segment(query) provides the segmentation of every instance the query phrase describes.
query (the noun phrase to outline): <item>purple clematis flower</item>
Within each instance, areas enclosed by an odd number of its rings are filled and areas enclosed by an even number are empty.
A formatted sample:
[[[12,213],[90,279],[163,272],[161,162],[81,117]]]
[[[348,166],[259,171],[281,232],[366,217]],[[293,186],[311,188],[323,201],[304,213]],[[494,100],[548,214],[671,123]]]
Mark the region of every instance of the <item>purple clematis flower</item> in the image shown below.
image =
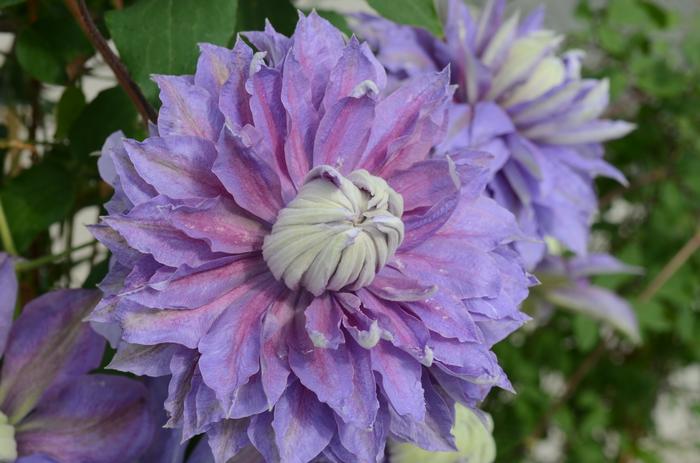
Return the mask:
[[[474,408],[493,386],[511,388],[490,347],[527,320],[518,308],[533,281],[509,243],[520,234],[513,216],[484,194],[490,158],[464,149],[433,160],[430,149],[443,141],[452,92],[447,70],[409,81],[385,97],[386,74],[365,43],[349,39],[315,13],[301,17],[291,39],[271,29],[246,34],[258,53],[239,39],[232,50],[204,44],[194,76],[156,76],[163,105],[151,137],[140,143],[114,134],[106,143],[100,165],[104,178],[116,188],[107,215],[92,231],[114,254],[113,266],[102,286],[105,296],[91,317],[93,323],[117,324],[120,344],[111,367],[141,375],[172,376],[165,405],[171,427],[182,428],[183,440],[205,432],[216,462],[224,463],[242,450],[259,452],[267,461],[306,462],[319,458],[340,462],[381,460],[387,438],[411,442],[429,450],[453,450],[454,401]]]
[[[602,142],[621,137],[634,128],[630,123],[601,119],[609,101],[609,84],[607,80],[583,79],[580,73],[582,52],[572,51],[559,55],[557,51],[563,37],[542,28],[544,11],[541,7],[521,21],[518,13],[508,18],[505,14],[506,0],[489,0],[480,11],[472,11],[460,0],[439,0],[437,4],[444,25],[444,38],[435,37],[423,29],[395,24],[385,19],[366,15],[358,17],[356,29],[378,52],[378,57],[394,80],[412,79],[452,65],[452,82],[459,85],[450,109],[448,137],[437,149],[447,152],[456,148],[480,149],[495,155],[488,189],[492,197],[515,214],[522,229],[535,239],[517,245],[531,270],[545,256],[546,250],[542,237],[553,237],[577,254],[586,255],[591,220],[597,206],[593,179],[600,174],[625,183],[624,175],[603,160]]]
[[[146,406],[146,391],[142,384],[130,379],[112,375],[86,374],[91,370],[98,367],[104,350],[104,340],[81,321],[99,300],[99,292],[80,290],[60,290],[40,297],[28,304],[11,327],[3,325],[1,335],[6,341],[0,374],[0,461],[59,463],[132,461],[144,451],[150,439],[151,419]],[[4,263],[0,262],[0,289],[7,289]],[[4,305],[7,293],[2,292]],[[9,285],[16,288],[16,280]]]

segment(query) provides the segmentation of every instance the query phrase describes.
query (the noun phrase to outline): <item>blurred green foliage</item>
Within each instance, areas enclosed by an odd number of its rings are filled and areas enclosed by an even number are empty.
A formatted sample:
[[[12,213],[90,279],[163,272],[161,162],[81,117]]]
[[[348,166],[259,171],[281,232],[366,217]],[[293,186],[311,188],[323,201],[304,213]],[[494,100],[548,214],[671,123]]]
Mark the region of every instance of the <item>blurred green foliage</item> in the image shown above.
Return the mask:
[[[599,181],[601,207],[594,244],[629,263],[646,268],[645,277],[606,277],[597,281],[634,302],[645,342],[637,348],[602,325],[580,315],[558,312],[500,344],[496,350],[519,395],[494,392],[485,407],[494,417],[499,462],[537,461],[537,442],[544,438],[556,440],[561,462],[662,462],[652,413],[661,393],[676,393],[668,378],[673,371],[700,362],[700,252],[692,253],[648,301],[641,297],[652,281],[697,232],[700,219],[700,19],[687,19],[660,0],[581,0],[576,10],[578,25],[567,45],[588,51],[587,75],[610,78],[612,93],[611,116],[636,122],[638,129],[629,136],[607,146],[608,159],[627,175],[631,185],[626,190],[608,179]],[[18,253],[30,260],[53,253],[55,242],[75,243],[76,213],[103,204],[112,193],[99,179],[94,155],[108,135],[117,129],[140,139],[147,131],[126,94],[115,83],[63,3],[55,0],[0,0],[0,31],[11,34],[10,48],[2,52],[0,78],[0,196]],[[155,88],[148,79],[151,73],[186,73],[194,70],[198,41],[231,44],[237,31],[262,28],[266,16],[280,32],[290,33],[297,15],[289,0],[180,0],[143,0],[93,0],[86,2],[101,32],[113,41],[126,66],[146,95],[157,105]],[[94,285],[106,269],[105,257],[94,249],[87,258],[90,273],[86,281],[70,281],[74,260],[58,261],[21,274],[23,302],[57,285]],[[394,19],[440,32],[435,9],[430,0],[391,1],[369,0],[372,7]],[[335,24],[345,28],[342,16],[324,11]],[[97,85],[102,92],[87,91]]]

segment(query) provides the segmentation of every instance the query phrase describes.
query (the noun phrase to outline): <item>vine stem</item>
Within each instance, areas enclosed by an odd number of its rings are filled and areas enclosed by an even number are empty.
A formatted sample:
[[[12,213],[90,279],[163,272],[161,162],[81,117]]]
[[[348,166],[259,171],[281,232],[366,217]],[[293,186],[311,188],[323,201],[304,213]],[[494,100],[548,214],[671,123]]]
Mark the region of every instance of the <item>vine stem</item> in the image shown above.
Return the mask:
[[[524,442],[527,447],[531,447],[545,432],[553,416],[573,395],[582,381],[604,356],[607,350],[606,342],[602,339],[595,349],[584,358],[566,382],[564,394],[547,409],[533,430]],[[640,302],[650,302],[654,297],[672,277],[700,247],[700,225],[696,232],[689,240],[667,263],[658,274],[641,293],[639,298]]]
[[[8,253],[12,255],[17,255],[17,252],[7,220],[1,200],[0,201],[0,239],[3,245],[4,250]]]
[[[640,301],[647,302],[651,300],[656,294],[685,263],[692,255],[700,249],[700,225],[695,234],[673,257],[664,267],[644,291],[640,294]]]
[[[149,121],[155,123],[157,116],[155,109],[150,105],[138,86],[133,80],[125,66],[111,49],[94,22],[84,0],[65,0],[66,5],[85,34],[94,47],[101,55],[116,77],[119,83],[123,88],[136,107],[146,125]]]
[[[30,261],[21,261],[16,263],[15,268],[16,272],[20,273],[32,270],[54,262],[59,261],[69,256],[73,253],[80,250],[93,246],[98,242],[94,241],[90,241],[57,254],[46,255]]]

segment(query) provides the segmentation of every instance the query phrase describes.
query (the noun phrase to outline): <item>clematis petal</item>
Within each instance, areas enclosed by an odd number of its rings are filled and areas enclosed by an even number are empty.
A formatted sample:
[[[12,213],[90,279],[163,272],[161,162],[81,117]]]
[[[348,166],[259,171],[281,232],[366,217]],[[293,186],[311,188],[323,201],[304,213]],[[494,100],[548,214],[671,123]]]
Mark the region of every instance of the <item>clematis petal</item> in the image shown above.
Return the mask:
[[[251,95],[250,105],[255,127],[264,135],[261,142],[272,155],[278,176],[286,176],[287,172],[284,157],[284,137],[287,129],[285,109],[281,101],[281,95],[283,82],[281,72],[272,68],[264,67],[259,71],[252,75],[246,84],[246,88]]]
[[[598,287],[586,285],[573,285],[553,288],[546,292],[546,298],[561,307],[585,314],[608,323],[627,335],[635,342],[640,342],[641,338],[636,314],[629,303],[611,291]]]
[[[259,371],[260,335],[263,314],[285,290],[277,285],[277,291],[266,291],[272,280],[268,274],[258,279],[248,292],[232,303],[219,317],[210,330],[199,343],[200,358],[199,362],[205,382],[216,391],[217,396],[223,404],[229,404],[237,388],[246,382],[251,376]]]
[[[140,204],[149,200],[157,195],[156,190],[139,175],[125,148],[124,143],[125,135],[121,132],[115,132],[105,141],[99,163],[101,175],[107,174],[106,181],[115,188],[115,197],[110,204],[109,213],[122,213],[134,205]]]
[[[273,223],[279,209],[283,206],[280,180],[272,167],[255,152],[254,148],[245,145],[242,139],[225,128],[220,142],[218,156],[213,167],[213,171],[233,197],[236,203],[252,214],[269,223]]]
[[[314,11],[307,16],[300,15],[294,34],[294,42],[291,48],[312,88],[312,101],[315,107],[318,107],[322,99],[328,77],[331,71],[340,58],[345,42],[341,33],[326,20]]]
[[[292,370],[304,387],[313,392],[319,401],[328,404],[333,410],[342,411],[343,405],[351,396],[353,387],[352,378],[353,373],[349,349],[344,345],[340,345],[335,349],[313,347],[305,348],[311,342],[308,340],[295,343],[297,348],[290,348],[289,355],[289,364]]]
[[[160,344],[153,346],[147,346],[135,344],[122,344],[118,349],[108,367],[109,368],[122,371],[128,371],[140,376],[149,376],[156,377],[169,375],[171,373],[170,366],[171,360],[174,355],[182,349],[180,346],[173,344]]]
[[[98,292],[83,290],[60,290],[41,296],[27,305],[13,325],[9,335],[3,362],[0,384],[0,401],[3,412],[8,416],[11,423],[17,423],[32,410],[50,387],[87,372],[99,365],[104,347],[104,340],[92,330],[88,324],[83,324],[82,319],[92,310],[99,298]]]
[[[171,76],[160,75],[152,77],[160,89],[160,97],[162,104],[158,120],[158,129],[161,136],[179,135],[197,137],[214,142],[218,138],[220,129],[222,125],[222,116],[208,91],[195,85],[191,77]]]
[[[262,51],[267,53],[272,66],[276,66],[283,62],[291,45],[291,40],[287,37],[277,32],[267,18],[265,24],[264,31],[247,31],[242,34],[255,46],[257,50]]]
[[[157,261],[170,267],[177,268],[184,264],[192,266],[198,266],[221,256],[211,252],[206,242],[200,240],[192,239],[169,223],[165,210],[168,208],[160,197],[135,207],[126,215],[114,215],[104,218],[104,223],[120,234],[130,246],[143,254],[150,254]]]
[[[279,452],[275,443],[275,436],[273,426],[273,413],[269,411],[253,416],[250,421],[247,431],[249,439],[257,451],[261,453],[266,461],[279,461],[280,457]]]
[[[171,357],[170,368],[172,375],[168,390],[168,396],[164,403],[169,419],[165,426],[171,428],[180,428],[182,433],[182,443],[194,436],[210,429],[211,425],[222,420],[225,416],[225,412],[217,398],[214,391],[204,383],[201,372],[197,363],[197,354],[193,351],[185,349],[180,349]]]
[[[401,439],[413,442],[421,448],[431,451],[455,451],[456,447],[450,429],[454,421],[454,412],[450,403],[436,391],[436,388],[427,377],[422,380],[422,386],[425,392],[426,404],[426,414],[422,420],[413,420],[400,414],[394,408],[389,408],[390,414],[390,430]]]
[[[125,148],[135,168],[143,179],[155,188],[157,192],[173,199],[204,198],[215,197],[222,193],[223,189],[215,176],[210,172],[216,156],[216,152],[213,144],[204,140],[192,137],[171,136],[160,138],[153,137],[142,142],[124,141]]]
[[[363,83],[371,83],[379,94],[386,85],[387,79],[385,70],[373,55],[366,43],[360,44],[356,37],[352,37],[343,51],[342,55],[329,75],[329,82],[324,95],[323,106],[327,111],[337,102],[345,97],[352,96]]]
[[[319,454],[329,443],[334,433],[335,424],[331,412],[326,405],[320,403],[310,391],[297,382],[289,387],[275,408],[272,424],[275,434],[275,441],[282,461],[305,463],[309,462]]]
[[[313,162],[313,152],[314,136],[318,128],[320,116],[317,109],[313,104],[311,88],[300,63],[294,54],[290,53],[284,63],[284,71],[282,81],[282,91],[281,98],[288,117],[288,130],[284,148],[286,164],[291,180],[297,189],[301,186]]]
[[[364,150],[367,144],[370,130],[374,123],[375,109],[375,102],[368,96],[355,97],[351,96],[342,99],[331,106],[320,121],[313,149],[313,166],[328,165],[336,167],[342,172],[350,172],[353,162]]]
[[[247,433],[247,429],[249,424],[249,420],[229,420],[227,419],[215,424],[208,434],[208,440],[209,446],[213,455],[213,461],[216,463],[224,463],[228,462],[250,443]]]
[[[17,295],[18,288],[18,284],[15,273],[14,264],[11,258],[6,253],[0,253],[0,293],[3,297],[0,301],[0,356],[4,351],[10,333]]]
[[[86,375],[68,381],[39,403],[34,412],[17,427],[17,441],[20,454],[42,453],[60,461],[86,461],[107,463],[119,460],[134,461],[149,445],[154,428],[146,403],[147,392],[144,386],[133,380],[123,377],[103,375]]]
[[[218,108],[223,115],[227,125],[238,129],[252,122],[253,118],[250,110],[249,97],[245,89],[245,85],[248,79],[249,71],[253,55],[251,48],[242,40],[238,38],[230,55],[232,60],[225,64],[229,74],[227,79],[222,85],[218,99]],[[199,77],[195,75],[195,81],[207,80],[214,81],[214,77],[204,77],[213,75],[212,71],[206,69]]]
[[[326,293],[322,297],[314,299],[304,313],[306,321],[305,327],[308,335],[315,347],[336,349],[340,344],[344,342],[344,336],[340,329],[343,314],[340,308],[330,295]]]
[[[392,171],[407,168],[415,161],[425,159],[425,155],[440,137],[440,129],[444,115],[439,109],[444,108],[451,94],[449,86],[449,70],[444,70],[439,74],[411,81],[378,103],[375,111],[377,123],[373,126],[367,148],[359,165],[371,172],[382,169],[384,175],[389,177]],[[420,133],[426,136],[418,140],[411,140],[410,146],[405,146],[400,150],[392,150],[392,145],[408,138],[414,133]],[[424,151],[419,159],[410,157],[413,151]],[[432,133],[423,133],[419,129],[426,126],[433,129]],[[432,117],[437,117],[436,121],[432,122]]]
[[[204,201],[194,206],[181,206],[173,209],[171,216],[173,225],[192,238],[205,240],[209,243],[212,251],[233,254],[244,253],[261,249],[264,236],[267,232],[264,224],[252,217],[233,202],[225,198],[220,197]]]
[[[244,45],[239,39],[232,50],[214,45],[203,43],[199,44],[200,54],[198,60],[194,77],[194,84],[198,87],[206,89],[213,98],[217,98],[222,91],[223,86],[228,82],[231,76],[246,69],[249,62],[252,57],[252,53]]]
[[[421,384],[422,367],[407,354],[385,341],[381,341],[371,351],[372,369],[378,373],[381,379],[380,383],[391,405],[398,415],[402,416],[409,415],[414,419],[420,421],[425,417],[425,401]]]

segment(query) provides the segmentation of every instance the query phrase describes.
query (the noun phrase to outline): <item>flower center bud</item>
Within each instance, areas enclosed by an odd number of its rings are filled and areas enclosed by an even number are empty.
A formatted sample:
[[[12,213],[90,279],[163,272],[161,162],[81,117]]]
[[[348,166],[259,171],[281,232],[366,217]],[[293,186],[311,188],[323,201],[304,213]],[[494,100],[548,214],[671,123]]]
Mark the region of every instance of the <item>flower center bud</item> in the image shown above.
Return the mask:
[[[17,459],[17,447],[15,437],[15,428],[9,423],[6,415],[0,412],[0,463],[13,462]]]
[[[346,177],[333,168],[325,165],[314,168],[307,176],[295,199],[280,211],[271,232],[265,239],[263,246],[263,256],[275,278],[283,281],[291,289],[295,290],[302,286],[317,297],[327,290],[358,289],[371,283],[377,273],[393,255],[404,238],[404,226],[401,218],[403,211],[403,198],[390,187],[382,178],[374,176],[363,170],[356,170]]]

